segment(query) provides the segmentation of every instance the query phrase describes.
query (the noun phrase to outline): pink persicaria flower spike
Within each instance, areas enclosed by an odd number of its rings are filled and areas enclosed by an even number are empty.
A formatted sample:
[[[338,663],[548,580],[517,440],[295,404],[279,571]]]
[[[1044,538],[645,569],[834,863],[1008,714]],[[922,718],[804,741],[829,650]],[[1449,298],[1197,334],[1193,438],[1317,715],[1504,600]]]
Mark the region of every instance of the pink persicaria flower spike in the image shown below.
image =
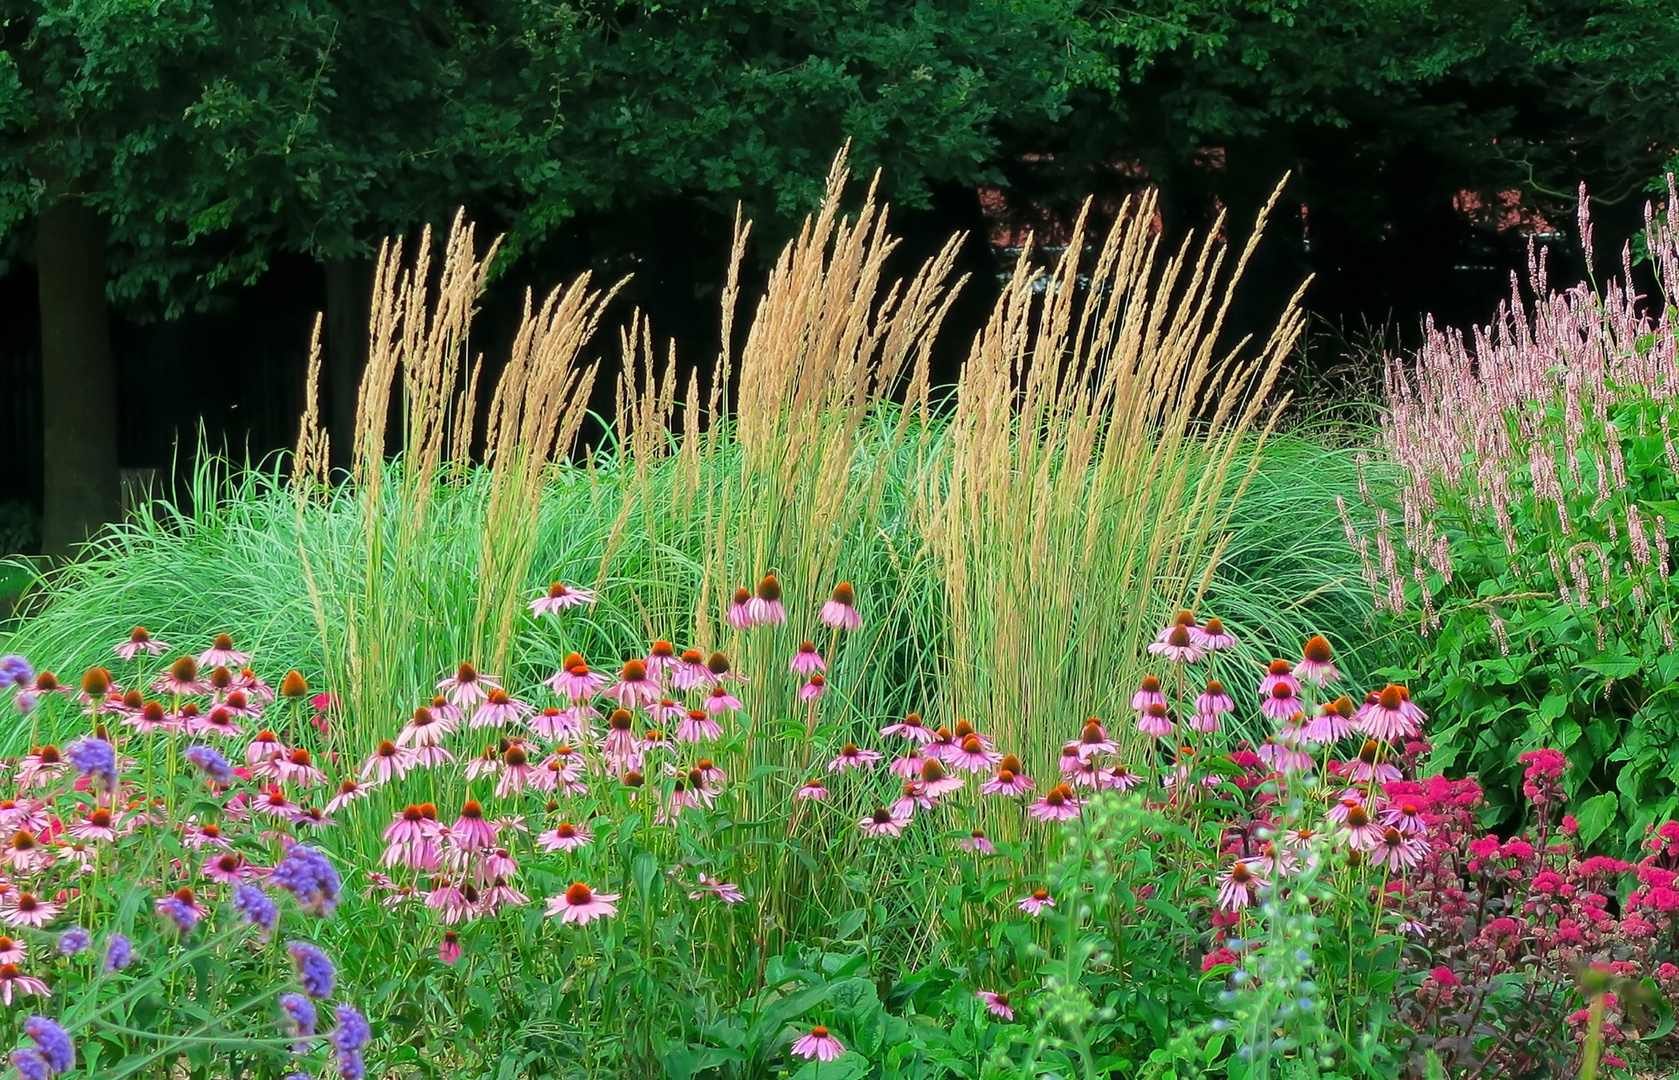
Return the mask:
[[[822,607],[819,614],[820,622],[836,630],[854,631],[860,628],[862,622],[860,614],[856,611],[854,590],[850,582],[842,582],[834,588],[830,598]]]
[[[1303,658],[1294,668],[1293,673],[1298,679],[1315,684],[1320,687],[1339,680],[1341,676],[1332,659],[1331,645],[1323,635],[1314,635],[1307,640],[1303,650]]]
[[[560,822],[554,828],[537,835],[536,842],[543,850],[569,852],[579,850],[592,842],[593,838],[592,832],[587,825],[576,825],[569,822]]]
[[[805,783],[795,791],[793,798],[797,801],[826,801],[830,792],[818,777],[805,782]]]
[[[750,618],[754,625],[780,625],[786,623],[786,614],[782,599],[782,591],[779,580],[771,573],[760,580],[748,605]]]
[[[1087,761],[1099,755],[1116,753],[1118,747],[1108,735],[1099,720],[1095,718],[1089,718],[1083,727],[1079,741],[1078,752],[1081,761]]]
[[[907,819],[896,816],[891,810],[881,806],[859,822],[859,826],[864,835],[871,837],[889,836],[894,837],[900,836]]]
[[[1143,678],[1138,690],[1134,693],[1131,702],[1131,706],[1135,711],[1142,712],[1152,705],[1166,706],[1167,702],[1158,677],[1150,675]]]
[[[1055,902],[1047,890],[1039,889],[1026,896],[1020,898],[1015,902],[1018,909],[1034,917],[1038,917],[1045,909],[1055,907]]]
[[[414,768],[416,763],[413,751],[399,746],[391,740],[383,740],[375,751],[363,765],[360,775],[363,781],[376,784],[384,784],[403,777]]]
[[[1279,682],[1273,686],[1261,704],[1261,712],[1273,721],[1284,721],[1301,710],[1301,702],[1294,687],[1285,682]]]
[[[681,742],[694,743],[713,741],[721,737],[721,725],[704,709],[684,710],[683,718],[676,727],[676,739]]]
[[[534,616],[555,615],[568,608],[595,604],[596,600],[595,594],[591,590],[569,586],[559,582],[553,582],[543,595],[529,602],[529,607]]]
[[[825,691],[826,685],[826,678],[820,673],[813,673],[797,693],[802,702],[811,702],[819,699]]]
[[[750,590],[739,587],[734,593],[724,618],[731,627],[741,630],[747,629],[754,625],[751,609],[752,594]]]
[[[1407,833],[1395,826],[1389,826],[1383,830],[1376,844],[1369,849],[1372,861],[1377,867],[1387,869],[1394,873],[1400,873],[1417,865],[1429,850],[1429,842],[1420,835]]]
[[[744,901],[745,897],[736,885],[711,878],[702,872],[698,877],[694,891],[689,892],[689,900],[699,900],[709,897],[719,900],[725,904],[730,905]]]
[[[470,722],[470,728],[502,727],[511,722],[520,721],[534,711],[534,707],[511,697],[505,690],[498,687],[489,691],[484,700],[473,712]]]
[[[1220,909],[1227,911],[1237,911],[1248,907],[1256,902],[1258,892],[1270,884],[1254,870],[1250,860],[1238,860],[1220,877],[1217,903]]]
[[[902,738],[918,745],[925,745],[935,739],[935,732],[927,728],[919,714],[911,712],[902,720],[881,729],[879,734],[883,737],[894,736]]]
[[[1064,784],[1060,784],[1049,790],[1044,796],[1029,807],[1027,812],[1035,819],[1047,821],[1065,821],[1078,816],[1081,811],[1082,802],[1073,795],[1072,789]]]
[[[1368,738],[1361,746],[1358,755],[1350,765],[1347,778],[1354,784],[1369,784],[1386,785],[1401,778],[1401,771],[1386,760],[1386,744]]]
[[[839,1040],[832,1035],[826,1027],[818,1025],[812,1028],[810,1032],[796,1040],[792,1045],[791,1051],[794,1055],[808,1060],[831,1061],[842,1055],[845,1051]]]
[[[619,681],[602,691],[603,695],[616,701],[624,707],[633,708],[653,703],[661,699],[658,682],[648,675],[644,662],[638,659],[631,659],[623,665]]]
[[[197,661],[200,666],[205,668],[226,667],[241,667],[249,661],[251,654],[235,649],[230,635],[224,633],[216,636],[210,648],[199,654]]]
[[[1169,662],[1186,664],[1198,662],[1205,655],[1204,650],[1195,644],[1193,636],[1188,628],[1180,625],[1170,629],[1164,640],[1152,643],[1147,647],[1150,653],[1161,657]]]
[[[550,917],[558,917],[562,923],[585,925],[598,918],[612,917],[618,913],[615,904],[620,894],[595,893],[587,884],[576,882],[561,895],[548,899],[546,914]]]
[[[146,627],[137,625],[131,632],[128,640],[115,646],[113,651],[121,659],[127,661],[142,653],[150,655],[159,655],[172,648],[169,644],[152,639]]]
[[[1212,617],[1201,627],[1189,627],[1194,643],[1206,652],[1224,651],[1235,646],[1237,640],[1228,631],[1220,618]]]
[[[969,835],[958,842],[959,848],[982,855],[994,855],[998,850],[982,829],[973,829]]]
[[[15,996],[32,996],[44,998],[50,997],[51,993],[45,982],[36,977],[25,975],[15,963],[0,964],[0,1000],[5,1006],[10,1007]]]
[[[1139,715],[1136,726],[1139,732],[1157,739],[1169,739],[1173,737],[1175,728],[1167,708],[1164,704],[1151,704]],[[1117,748],[1110,743],[1111,749],[1103,752],[1113,753]]]
[[[689,691],[704,689],[712,685],[715,681],[706,663],[704,654],[700,650],[690,649],[682,652],[672,672],[671,678],[673,686],[678,690]]]
[[[454,674],[440,681],[436,687],[457,709],[466,710],[473,708],[486,699],[491,690],[500,688],[498,677],[479,673],[471,663],[462,662]]]
[[[1405,688],[1390,684],[1359,709],[1354,721],[1354,727],[1375,739],[1385,741],[1414,736],[1420,731],[1420,724],[1425,717],[1409,700]]]
[[[1356,707],[1349,697],[1343,696],[1321,706],[1318,713],[1307,726],[1306,737],[1309,741],[1326,746],[1334,744],[1352,733]]]
[[[1023,773],[1022,763],[1017,756],[1010,754],[1003,757],[999,764],[995,776],[982,785],[982,794],[993,794],[1013,797],[1026,794],[1035,787],[1034,781]]]
[[[1302,692],[1299,680],[1292,673],[1292,665],[1287,661],[1278,659],[1271,662],[1267,667],[1267,673],[1258,686],[1258,696],[1262,702],[1271,696],[1272,690],[1278,685],[1287,685],[1292,692],[1293,697],[1298,698]]]
[[[1004,992],[978,991],[975,997],[984,1004],[988,1012],[1003,1019],[1012,1021],[1015,1015],[1008,994]]]
[[[199,667],[193,658],[184,656],[179,658],[164,672],[153,681],[153,690],[158,693],[176,697],[194,696],[208,692],[210,687],[199,678]]]
[[[1101,786],[1113,790],[1126,791],[1143,783],[1143,777],[1130,771],[1125,765],[1121,764],[1115,766],[1103,774]]]
[[[826,671],[827,666],[813,642],[805,641],[800,644],[790,663],[790,670],[798,674],[807,676],[816,673]]]
[[[719,685],[714,687],[704,701],[703,706],[704,711],[715,716],[720,715],[726,711],[739,711],[742,707],[742,702],[728,691],[726,687]]]

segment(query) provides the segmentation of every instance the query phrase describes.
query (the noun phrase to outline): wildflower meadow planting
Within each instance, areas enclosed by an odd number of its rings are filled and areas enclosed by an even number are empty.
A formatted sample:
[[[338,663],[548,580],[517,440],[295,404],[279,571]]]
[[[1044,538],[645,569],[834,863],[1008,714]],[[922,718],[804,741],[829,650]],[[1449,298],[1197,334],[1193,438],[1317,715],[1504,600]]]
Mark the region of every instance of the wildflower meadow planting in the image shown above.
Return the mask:
[[[737,276],[724,297],[724,354],[683,381],[640,318],[617,331],[625,373],[599,447],[581,448],[607,290],[583,278],[532,304],[495,386],[482,386],[467,332],[491,258],[458,223],[434,268],[430,242],[382,253],[356,431],[327,433],[311,405],[293,455],[261,465],[204,458],[190,492],[149,506],[36,585],[6,637],[0,668],[0,1036],[19,1077],[641,1078],[1574,1077],[1665,1075],[1679,1057],[1669,999],[1679,988],[1679,803],[1674,784],[1670,532],[1679,517],[1669,411],[1678,370],[1673,309],[1634,294],[1633,278],[1552,293],[1542,274],[1484,329],[1391,360],[1387,425],[1279,428],[1278,374],[1302,328],[1292,301],[1265,340],[1227,342],[1223,316],[1250,253],[1213,238],[1162,251],[1148,197],[1041,271],[1024,255],[953,388],[929,385],[928,355],[956,291],[953,244],[903,282],[885,276],[895,242],[872,195],[842,214],[844,164],[736,331]],[[1648,263],[1664,287],[1679,286],[1679,235],[1652,217]],[[327,469],[330,437],[353,441],[348,472]]]

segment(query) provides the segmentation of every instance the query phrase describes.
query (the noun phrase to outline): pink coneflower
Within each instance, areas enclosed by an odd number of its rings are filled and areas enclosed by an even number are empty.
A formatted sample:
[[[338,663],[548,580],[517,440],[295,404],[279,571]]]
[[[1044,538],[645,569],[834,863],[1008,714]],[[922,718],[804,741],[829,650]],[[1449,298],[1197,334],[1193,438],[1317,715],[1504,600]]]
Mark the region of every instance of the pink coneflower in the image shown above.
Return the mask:
[[[828,798],[829,791],[819,778],[812,778],[795,791],[793,798],[797,801],[801,800],[824,801]]]
[[[527,725],[533,733],[543,738],[552,739],[562,738],[572,734],[570,719],[567,710],[548,707],[537,712],[527,721]]]
[[[1429,842],[1420,835],[1408,834],[1396,826],[1389,826],[1383,830],[1376,844],[1369,849],[1373,863],[1377,866],[1398,873],[1416,866],[1429,849]]]
[[[553,582],[544,594],[528,602],[528,606],[534,616],[557,615],[565,609],[578,606],[591,605],[596,602],[595,594],[591,590],[569,586],[559,582]]]
[[[63,774],[70,767],[57,746],[49,744],[35,749],[20,760],[15,775],[17,786],[21,790],[34,786],[44,786]]]
[[[270,702],[275,699],[275,691],[249,668],[242,668],[232,681],[230,690],[242,691],[257,701]]]
[[[575,825],[569,822],[560,822],[554,828],[538,835],[535,842],[546,851],[560,851],[569,852],[578,850],[592,842],[593,836],[587,825]]]
[[[38,834],[49,829],[53,819],[50,811],[50,804],[44,801],[29,799],[17,800],[0,800],[0,829],[25,829]]]
[[[1018,757],[1011,754],[1003,757],[993,778],[985,782],[981,788],[983,794],[994,794],[1012,797],[1026,794],[1035,787],[1034,781],[1023,773],[1022,765]]]
[[[206,734],[229,738],[242,734],[243,730],[234,720],[232,713],[224,707],[218,705],[212,709],[208,716],[198,720],[196,724],[188,729],[187,734]]]
[[[127,640],[114,647],[113,652],[124,661],[132,660],[138,654],[160,655],[172,648],[168,644],[151,638],[147,629],[143,626],[135,626]]]
[[[731,670],[730,662],[724,653],[714,650],[706,660],[705,667],[709,677],[709,684],[719,685],[725,682],[745,683],[750,681],[747,677]]]
[[[888,771],[895,776],[906,779],[913,779],[919,777],[922,767],[930,758],[925,757],[918,748],[911,748],[906,754],[891,761],[888,767]]]
[[[826,663],[817,651],[816,645],[808,640],[800,644],[789,665],[790,670],[798,674],[807,676],[820,672],[825,672],[827,668]]]
[[[440,960],[446,964],[453,965],[461,958],[462,949],[459,943],[459,936],[457,931],[445,931],[437,953]]]
[[[1079,816],[1082,802],[1073,795],[1072,789],[1064,783],[1051,789],[1040,799],[1029,806],[1028,813],[1037,820],[1052,821],[1064,821]]]
[[[496,877],[484,892],[481,902],[481,909],[485,915],[492,915],[506,908],[521,906],[529,903],[529,897],[508,883],[504,878]]]
[[[9,936],[0,935],[0,964],[19,964],[27,957],[28,943],[23,940],[13,938]]]
[[[1173,736],[1174,726],[1167,708],[1164,704],[1154,704],[1149,706],[1139,715],[1136,726],[1139,732],[1157,739],[1168,739]],[[1116,747],[1105,752],[1113,752]],[[1082,754],[1084,749],[1082,745],[1080,749]]]
[[[246,691],[236,689],[230,691],[222,701],[220,707],[226,710],[233,717],[244,720],[254,720],[260,717],[262,710],[261,706],[251,701]]]
[[[299,807],[286,796],[282,788],[276,784],[268,787],[252,804],[254,810],[265,815],[295,822]]]
[[[707,688],[715,681],[700,651],[691,649],[682,652],[672,669],[671,679],[674,687],[680,690],[689,691]]]
[[[440,745],[445,737],[453,729],[449,723],[437,717],[430,708],[422,706],[416,708],[412,716],[399,731],[395,740],[396,745],[400,747],[426,747]]]
[[[497,830],[494,824],[485,819],[481,806],[476,800],[469,800],[464,803],[459,817],[451,827],[451,833],[455,846],[463,851],[488,850],[497,847]]]
[[[884,807],[880,807],[867,817],[863,818],[859,824],[861,830],[866,836],[873,837],[888,836],[895,837],[900,836],[907,819],[893,815],[892,811]]]
[[[1133,695],[1130,707],[1139,712],[1146,710],[1149,706],[1157,704],[1163,706],[1167,704],[1159,679],[1154,675],[1144,676],[1139,688]]]
[[[585,925],[597,918],[613,917],[617,914],[615,903],[619,898],[619,894],[594,893],[587,884],[576,882],[561,895],[548,899],[546,914],[550,917],[558,917],[562,923],[573,923]]]
[[[732,695],[723,685],[714,686],[702,705],[704,711],[713,715],[719,715],[726,711],[738,711],[743,707],[740,700]]]
[[[124,715],[123,722],[142,734],[151,734],[161,731],[171,730],[174,726],[175,722],[161,703],[156,701],[145,702],[137,709]]]
[[[699,900],[709,896],[716,898],[725,904],[730,905],[744,901],[745,897],[736,885],[710,878],[706,874],[700,873],[694,890],[688,894],[690,900]]]
[[[382,838],[386,844],[417,844],[429,838],[432,831],[431,826],[420,805],[411,803],[401,811],[395,814],[392,821],[384,830]]]
[[[5,1006],[10,1007],[15,996],[34,996],[44,998],[51,997],[51,991],[41,979],[23,974],[15,963],[0,964],[0,1000]]]
[[[1017,900],[1016,905],[1018,909],[1025,912],[1034,917],[1038,917],[1044,909],[1055,907],[1055,902],[1047,890],[1039,889],[1028,895]]]
[[[1376,739],[1386,741],[1416,735],[1426,717],[1409,699],[1408,693],[1404,687],[1390,684],[1359,709],[1354,721],[1354,727]]]
[[[276,763],[281,782],[290,782],[305,788],[326,782],[324,773],[312,764],[312,756],[307,749],[297,748]]]
[[[283,757],[287,750],[273,731],[264,730],[259,732],[246,749],[246,764],[252,766],[263,765],[276,757]]]
[[[155,679],[152,685],[155,692],[176,697],[184,697],[207,693],[209,688],[199,677],[199,668],[193,658],[184,656],[179,658],[164,672]]]
[[[676,651],[672,643],[659,639],[651,645],[649,653],[644,661],[648,676],[655,680],[662,680],[673,673],[678,663]]]
[[[1079,752],[1080,745],[1078,741],[1063,744],[1058,760],[1058,766],[1061,773],[1065,776],[1077,772],[1086,762]]]
[[[1427,825],[1421,808],[1409,801],[1388,806],[1381,814],[1380,819],[1384,826],[1391,827],[1406,835],[1421,836],[1427,832]]]
[[[1237,641],[1228,631],[1220,618],[1212,617],[1201,627],[1189,627],[1190,634],[1196,645],[1207,652],[1222,651],[1233,647]]]
[[[995,855],[997,850],[994,844],[982,830],[974,829],[969,835],[958,842],[958,847],[964,850],[983,855]]]
[[[811,702],[819,699],[825,691],[827,685],[825,676],[820,673],[815,673],[810,676],[808,680],[800,689],[798,693],[799,699],[804,702]]]
[[[1209,680],[1195,702],[1195,712],[1201,714],[1219,716],[1233,712],[1235,707],[1233,700],[1222,683],[1217,680]]]
[[[1124,764],[1114,766],[1103,775],[1102,786],[1113,790],[1126,791],[1143,783],[1143,777],[1132,772]]]
[[[1348,778],[1353,784],[1370,784],[1385,785],[1399,779],[1401,775],[1400,770],[1385,760],[1385,745],[1373,739],[1366,739],[1355,760],[1351,763]]]
[[[1310,770],[1314,764],[1310,754],[1283,741],[1280,736],[1271,736],[1266,738],[1257,750],[1257,756],[1278,773],[1289,773]]]
[[[721,728],[717,721],[703,709],[685,710],[684,717],[677,726],[675,734],[676,741],[688,743],[697,743],[717,740],[721,735]]]
[[[474,868],[474,876],[481,884],[498,880],[510,881],[517,877],[518,869],[516,861],[506,848],[498,848],[488,854],[478,866]]]
[[[1278,685],[1287,685],[1296,699],[1300,696],[1301,688],[1299,681],[1292,673],[1292,665],[1284,660],[1278,659],[1272,661],[1267,668],[1267,673],[1259,685],[1257,693],[1262,702],[1271,696],[1272,689]]]
[[[1195,663],[1205,655],[1205,651],[1195,643],[1195,639],[1188,627],[1178,625],[1171,628],[1162,639],[1150,644],[1147,649],[1151,654],[1159,656],[1173,663]]]
[[[442,695],[437,695],[432,700],[429,709],[435,720],[444,725],[445,733],[452,733],[457,729],[463,718],[461,710]]]
[[[1108,735],[1099,720],[1095,718],[1089,718],[1083,727],[1078,746],[1078,755],[1082,761],[1087,761],[1099,755],[1117,752],[1117,746]]]
[[[49,866],[53,860],[52,852],[41,844],[34,833],[20,829],[13,833],[12,837],[0,846],[0,861],[19,874],[29,874]]]
[[[935,800],[961,789],[965,783],[961,777],[948,775],[940,762],[936,760],[928,760],[923,763],[920,775],[920,780],[927,794]]]
[[[658,701],[660,697],[658,682],[648,675],[644,662],[638,659],[632,659],[623,664],[619,681],[601,691],[603,695],[615,700],[624,708],[634,708]]]
[[[944,761],[954,767],[974,773],[984,772],[1000,761],[1002,755],[996,754],[987,750],[979,736],[971,734],[963,738],[960,745],[946,754]]]
[[[225,633],[216,636],[210,648],[202,652],[197,658],[198,665],[204,668],[227,667],[241,667],[249,661],[250,654],[235,649],[231,636]]]
[[[519,721],[535,710],[533,706],[513,698],[503,689],[498,687],[488,691],[483,701],[473,712],[469,726],[474,729],[489,727],[500,728],[511,722]]]
[[[444,878],[433,878],[433,888],[425,893],[425,906],[439,913],[440,920],[447,926],[469,920],[477,914],[480,898],[475,886],[468,882],[463,885]]]
[[[1369,813],[1362,804],[1346,806],[1335,835],[1336,839],[1356,850],[1370,851],[1380,844],[1382,839],[1383,829],[1372,823]]]
[[[223,835],[219,826],[213,823],[198,825],[190,822],[182,827],[183,842],[189,848],[197,850],[207,847],[223,849],[231,849],[231,842]]]
[[[750,607],[752,596],[750,589],[738,588],[734,592],[725,616],[726,622],[733,628],[742,630],[750,628],[754,624]]]
[[[680,722],[687,714],[686,708],[680,703],[668,698],[661,698],[644,704],[644,710],[647,714],[651,725],[661,727]]]
[[[498,798],[510,798],[528,786],[532,786],[532,779],[538,775],[538,769],[530,763],[528,755],[522,746],[515,744],[507,748],[502,755],[505,767],[498,776],[494,791]]]
[[[1074,770],[1062,773],[1062,781],[1074,788],[1086,787],[1094,789],[1100,785],[1104,770],[1095,758],[1083,762]]]
[[[924,745],[934,740],[935,732],[927,728],[919,714],[911,712],[902,720],[881,729],[879,733],[882,737],[897,736],[918,745]]]
[[[901,796],[888,808],[892,816],[907,823],[918,809],[931,809],[937,804],[937,799],[920,780],[910,780],[903,783]]]
[[[608,732],[602,745],[602,752],[617,760],[625,760],[639,753],[639,741],[633,730],[633,716],[627,709],[614,709],[607,719]]]
[[[1353,731],[1352,719],[1356,714],[1356,708],[1350,698],[1343,696],[1333,702],[1327,703],[1321,707],[1318,713],[1307,726],[1306,735],[1308,740],[1326,746],[1338,742]]]
[[[1327,639],[1321,635],[1313,635],[1306,643],[1303,650],[1303,659],[1295,666],[1293,674],[1299,679],[1321,686],[1340,680],[1341,676],[1332,660],[1331,646]]]
[[[384,740],[362,766],[360,775],[364,781],[383,784],[404,776],[416,766],[416,760],[413,751],[399,746],[391,740]]]
[[[1237,860],[1220,878],[1217,899],[1218,908],[1225,911],[1238,911],[1255,903],[1259,891],[1267,887],[1269,883],[1255,872],[1248,860]]]
[[[839,754],[828,763],[828,771],[833,772],[856,768],[871,768],[884,757],[880,752],[869,749],[860,748],[853,743],[847,743],[842,748]],[[921,762],[917,760],[914,771],[919,774]]]
[[[796,1040],[791,1047],[791,1051],[794,1055],[808,1060],[829,1061],[836,1059],[845,1052],[844,1047],[829,1031],[826,1027],[818,1025],[812,1028],[810,1032]]]
[[[830,598],[820,609],[819,618],[823,624],[837,630],[854,631],[860,628],[862,622],[860,614],[855,610],[855,595],[852,585],[848,582],[842,582],[834,588]]]
[[[62,905],[38,898],[34,894],[27,892],[16,893],[8,891],[0,899],[0,921],[11,926],[29,926],[39,930],[56,917],[62,909]]]
[[[780,625],[786,623],[786,613],[782,601],[782,591],[779,580],[771,573],[760,580],[748,605],[748,611],[751,622],[757,625]]]
[[[984,1004],[988,1012],[999,1017],[1011,1021],[1015,1018],[1009,995],[1005,992],[977,991],[975,997]]]
[[[336,794],[325,804],[325,812],[331,814],[350,803],[366,797],[371,794],[371,789],[352,778],[346,778],[340,782]]]
[[[484,701],[491,690],[499,688],[498,676],[480,674],[471,663],[462,662],[454,674],[438,682],[437,689],[458,709],[465,710],[473,707]]]
[[[212,856],[203,864],[202,872],[206,878],[221,884],[233,885],[249,880],[258,875],[257,869],[247,862],[242,855],[232,852],[223,852]]]
[[[957,748],[958,740],[951,730],[941,726],[934,733],[933,739],[920,749],[923,757],[938,760],[943,760],[947,754],[954,752]]]
[[[113,842],[125,832],[120,815],[110,809],[103,807],[93,807],[86,815],[66,830],[67,835],[80,840]]]
[[[1301,704],[1296,688],[1285,682],[1277,682],[1261,703],[1261,712],[1273,721],[1283,721],[1301,711]]]
[[[562,744],[556,747],[543,764],[556,768],[562,780],[574,780],[583,774],[586,768],[586,761],[582,753],[569,745]]]

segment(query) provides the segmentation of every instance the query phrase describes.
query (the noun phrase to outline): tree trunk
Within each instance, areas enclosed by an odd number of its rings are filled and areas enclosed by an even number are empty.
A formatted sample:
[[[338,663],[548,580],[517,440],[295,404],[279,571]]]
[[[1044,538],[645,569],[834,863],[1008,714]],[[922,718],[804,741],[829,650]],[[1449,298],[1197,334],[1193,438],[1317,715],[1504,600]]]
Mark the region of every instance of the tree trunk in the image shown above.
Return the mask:
[[[332,259],[323,262],[326,287],[325,343],[326,347],[326,401],[324,411],[330,436],[332,464],[336,469],[350,467],[355,439],[355,422],[359,387],[367,358],[373,279],[371,261],[366,259]]]
[[[105,223],[73,191],[46,202],[38,220],[36,245],[42,348],[44,513],[42,550],[47,555],[65,556],[118,516],[120,504],[116,421],[116,374],[110,340],[106,294]]]

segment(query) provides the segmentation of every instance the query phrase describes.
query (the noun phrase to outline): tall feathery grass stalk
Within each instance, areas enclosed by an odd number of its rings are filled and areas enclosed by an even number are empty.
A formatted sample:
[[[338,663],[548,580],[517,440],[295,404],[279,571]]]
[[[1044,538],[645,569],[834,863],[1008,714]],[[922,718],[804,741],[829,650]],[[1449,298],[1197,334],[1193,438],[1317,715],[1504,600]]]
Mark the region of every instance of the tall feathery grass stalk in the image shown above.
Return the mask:
[[[1067,249],[1047,277],[1033,270],[1026,251],[962,372],[946,456],[925,474],[926,495],[916,520],[941,569],[950,648],[946,706],[953,715],[983,717],[1000,742],[1024,749],[1027,762],[1047,772],[1063,742],[1076,736],[1085,717],[1100,717],[1132,738],[1129,699],[1141,669],[1141,650],[1175,607],[1192,607],[1208,587],[1229,537],[1232,510],[1257,464],[1279,402],[1269,396],[1280,365],[1302,330],[1298,291],[1284,309],[1273,333],[1251,357],[1215,352],[1233,286],[1252,252],[1265,216],[1227,275],[1221,220],[1198,245],[1191,236],[1172,257],[1160,259],[1152,193],[1127,203],[1109,231],[1085,286],[1080,282],[1087,221],[1082,214]]]

